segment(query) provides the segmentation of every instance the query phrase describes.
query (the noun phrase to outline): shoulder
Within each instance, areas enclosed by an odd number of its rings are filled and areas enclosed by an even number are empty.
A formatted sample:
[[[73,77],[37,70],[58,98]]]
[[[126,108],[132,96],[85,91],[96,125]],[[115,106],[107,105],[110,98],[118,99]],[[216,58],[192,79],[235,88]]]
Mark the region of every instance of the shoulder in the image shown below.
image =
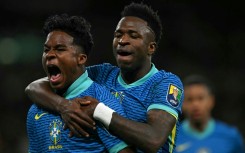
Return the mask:
[[[158,71],[158,75],[159,75],[164,79],[174,80],[177,81],[181,82],[181,81],[179,76],[171,72],[168,72],[164,70],[160,70]]]
[[[168,72],[164,70],[160,70],[154,75],[153,75],[152,79],[153,79],[155,83],[156,81],[158,85],[162,85],[167,86],[170,88],[171,87],[177,87],[179,89],[181,90],[179,91],[183,91],[183,85],[181,80],[180,77],[175,74],[174,74],[170,72]]]
[[[104,68],[117,69],[118,67],[113,65],[109,63],[101,63],[103,64],[99,64],[86,67],[89,68],[96,68],[94,67],[99,68]]]
[[[238,128],[233,125],[228,124],[224,122],[217,120],[215,120],[216,128],[216,130],[227,135],[232,136],[230,137],[235,137],[240,135],[240,133],[238,129]]]

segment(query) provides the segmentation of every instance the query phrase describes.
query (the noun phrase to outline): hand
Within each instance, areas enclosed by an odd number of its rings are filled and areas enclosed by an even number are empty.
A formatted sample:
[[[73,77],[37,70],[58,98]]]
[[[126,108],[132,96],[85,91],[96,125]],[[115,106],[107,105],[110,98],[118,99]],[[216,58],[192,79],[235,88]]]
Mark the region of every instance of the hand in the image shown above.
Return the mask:
[[[93,114],[96,107],[99,103],[99,102],[98,100],[94,98],[89,96],[86,96],[81,99],[85,99],[83,101],[79,101],[81,106],[81,107],[80,109],[90,117],[93,118]]]
[[[85,105],[90,105],[90,102],[83,98],[76,98],[72,100],[66,100],[66,101],[62,103],[61,102],[59,107],[60,113],[62,118],[65,123],[65,129],[68,127],[71,131],[69,136],[71,137],[74,135],[78,137],[85,136],[85,137],[89,137],[89,133],[87,131],[96,129],[95,128],[95,123],[92,118],[90,118],[86,113],[85,114],[81,108],[80,103],[82,103]]]

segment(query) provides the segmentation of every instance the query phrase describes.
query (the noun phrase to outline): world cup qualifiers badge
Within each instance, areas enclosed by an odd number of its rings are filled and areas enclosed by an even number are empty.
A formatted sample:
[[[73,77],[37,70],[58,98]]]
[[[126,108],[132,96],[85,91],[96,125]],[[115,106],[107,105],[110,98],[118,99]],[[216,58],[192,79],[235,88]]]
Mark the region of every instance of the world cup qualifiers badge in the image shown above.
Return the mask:
[[[171,105],[175,107],[178,106],[179,103],[181,99],[182,94],[182,90],[175,85],[171,84],[170,83],[168,90],[167,100]]]

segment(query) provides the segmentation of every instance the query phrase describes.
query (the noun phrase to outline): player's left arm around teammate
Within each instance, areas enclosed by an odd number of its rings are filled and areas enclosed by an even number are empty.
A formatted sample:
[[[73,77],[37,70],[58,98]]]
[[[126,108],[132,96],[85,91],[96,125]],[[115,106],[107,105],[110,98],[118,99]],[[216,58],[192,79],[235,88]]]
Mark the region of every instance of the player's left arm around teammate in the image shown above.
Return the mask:
[[[162,110],[154,109],[148,111],[147,116],[147,123],[142,123],[130,120],[123,117],[119,115],[111,109],[103,104],[98,102],[97,100],[91,97],[86,97],[86,99],[92,103],[86,108],[82,107],[83,111],[90,115],[93,115],[93,117],[103,123],[113,134],[117,136],[123,140],[127,143],[148,153],[154,153],[158,151],[163,145],[166,142],[167,138],[174,127],[177,119],[167,112]]]

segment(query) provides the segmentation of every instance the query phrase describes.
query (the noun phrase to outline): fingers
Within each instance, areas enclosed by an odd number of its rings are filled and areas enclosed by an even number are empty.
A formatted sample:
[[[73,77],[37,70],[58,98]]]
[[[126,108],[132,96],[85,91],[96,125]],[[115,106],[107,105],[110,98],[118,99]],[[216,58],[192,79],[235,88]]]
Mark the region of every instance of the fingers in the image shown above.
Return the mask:
[[[85,114],[84,113],[82,114],[75,114],[77,115],[71,114],[64,114],[62,115],[62,119],[63,119],[65,123],[64,128],[65,129],[69,128],[71,130],[71,134],[70,132],[69,137],[72,137],[73,135],[77,137],[81,137],[81,136],[85,137],[89,137],[89,133],[87,131],[95,130],[96,129],[95,124],[96,123]]]
[[[86,106],[92,103],[90,102],[92,101],[79,101],[80,105],[82,106]]]
[[[89,137],[89,133],[82,129],[76,124],[74,122],[69,125],[72,125],[68,128],[72,131],[69,133],[69,137],[74,137],[72,136],[81,137]]]
[[[89,133],[82,129],[82,127],[81,129],[79,125],[74,122],[70,120],[71,121],[66,122],[65,126],[64,124],[64,129],[65,131],[68,127],[70,130],[69,137],[74,137],[72,136],[81,137],[89,137]]]
[[[72,100],[78,103],[83,106],[88,106],[86,105],[92,104],[90,103],[92,102],[85,97],[81,98],[76,98]]]

